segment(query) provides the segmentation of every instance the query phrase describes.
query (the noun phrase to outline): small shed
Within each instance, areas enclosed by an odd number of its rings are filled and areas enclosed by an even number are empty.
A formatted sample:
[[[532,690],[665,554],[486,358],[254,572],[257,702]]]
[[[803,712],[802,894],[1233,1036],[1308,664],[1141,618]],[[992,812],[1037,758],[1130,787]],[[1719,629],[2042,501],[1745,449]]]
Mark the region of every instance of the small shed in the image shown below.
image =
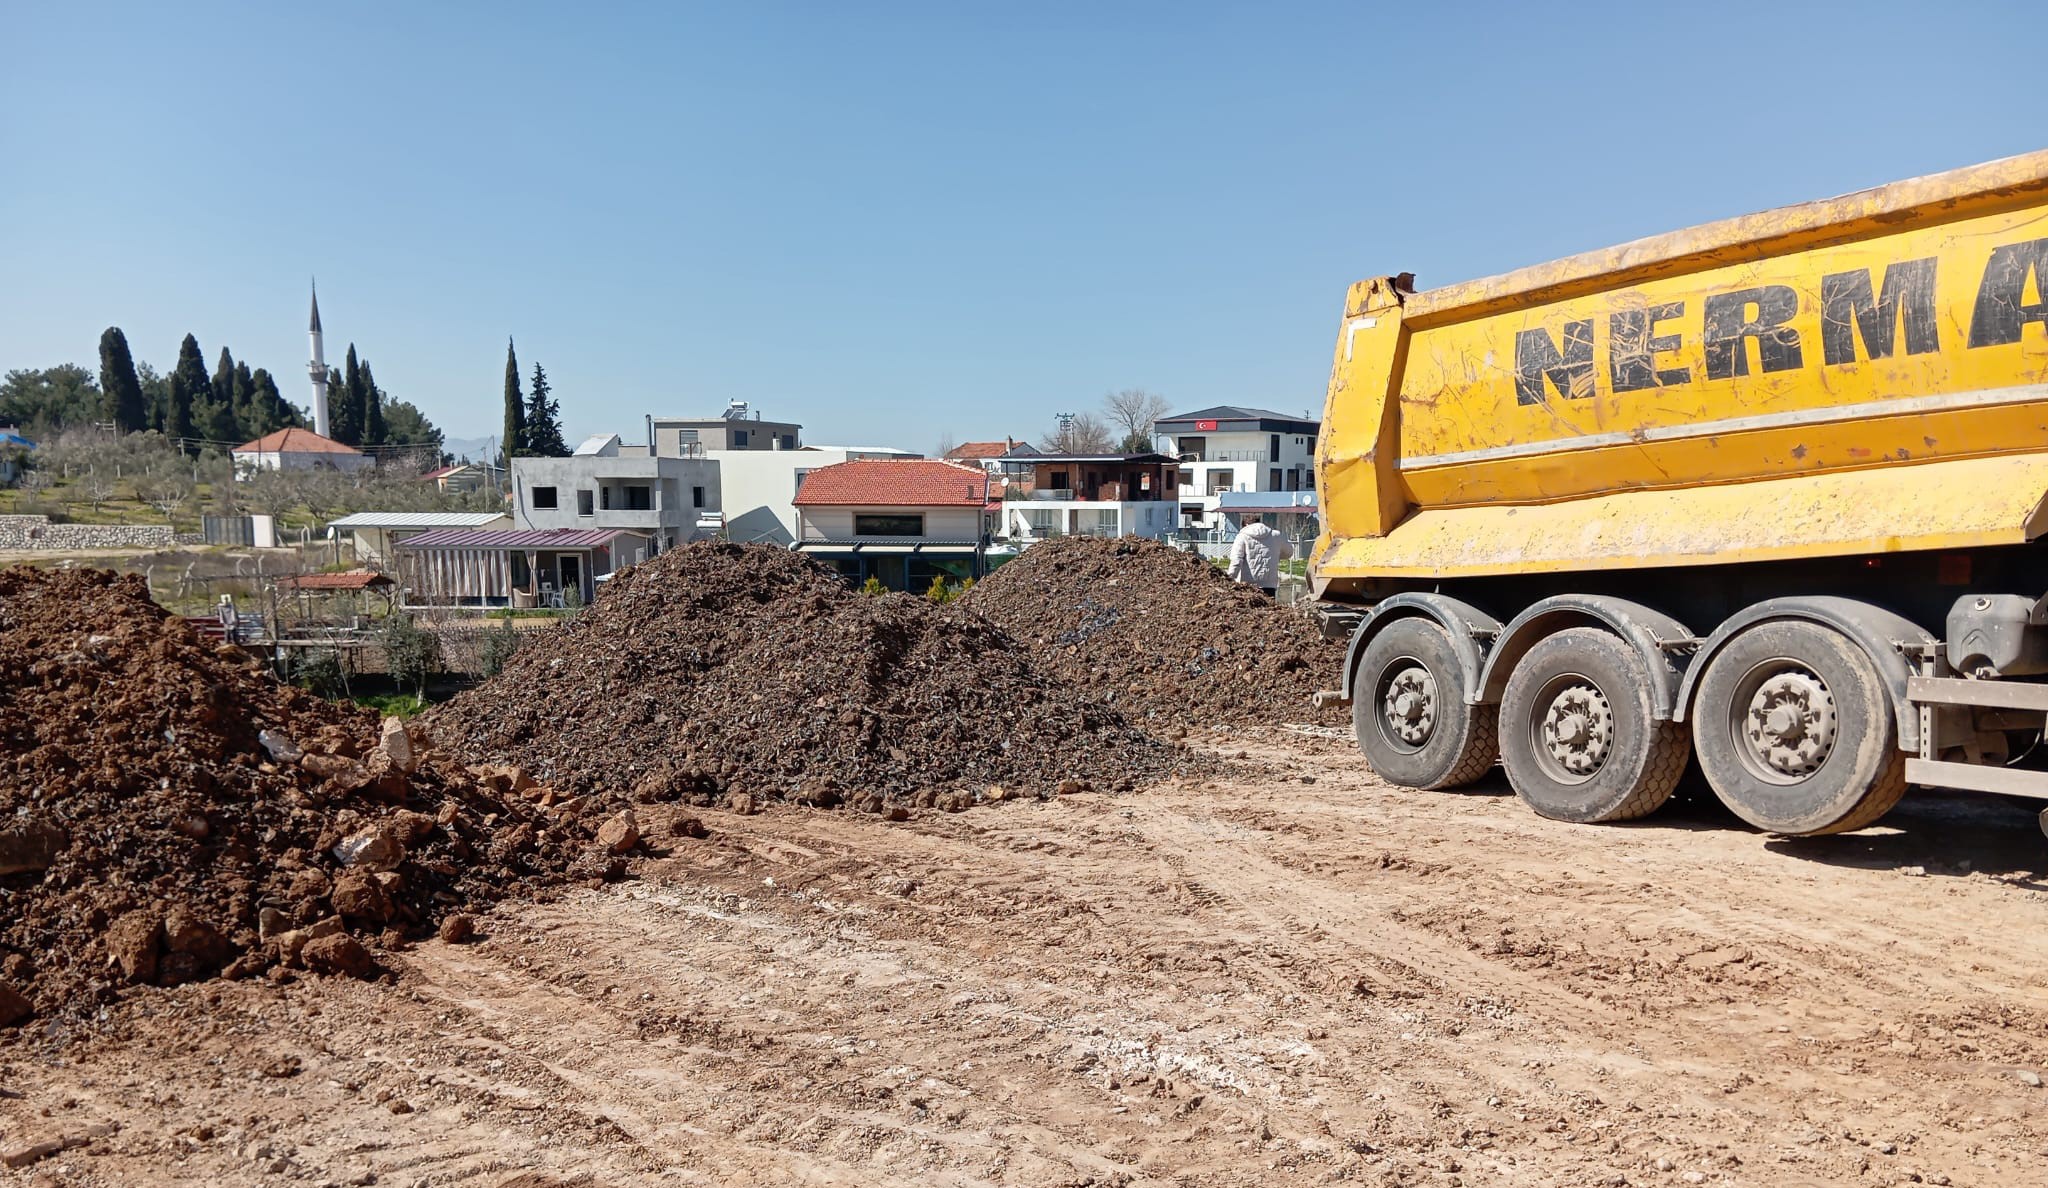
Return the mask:
[[[352,533],[358,563],[387,566],[395,562],[395,545],[425,532],[443,529],[499,529],[512,527],[511,516],[501,512],[397,512],[368,511],[353,513],[329,522],[329,529]]]
[[[396,582],[384,574],[364,569],[341,572],[296,575],[280,578],[273,584],[281,603],[295,598],[300,619],[332,617],[336,603],[346,607],[347,613],[360,616],[368,613],[371,596],[379,597],[388,608],[395,592]]]
[[[585,603],[594,597],[598,580],[649,555],[651,541],[647,535],[615,529],[483,530],[447,529],[425,532],[397,544],[397,571],[408,605],[462,607],[561,604],[567,591],[574,589]]]

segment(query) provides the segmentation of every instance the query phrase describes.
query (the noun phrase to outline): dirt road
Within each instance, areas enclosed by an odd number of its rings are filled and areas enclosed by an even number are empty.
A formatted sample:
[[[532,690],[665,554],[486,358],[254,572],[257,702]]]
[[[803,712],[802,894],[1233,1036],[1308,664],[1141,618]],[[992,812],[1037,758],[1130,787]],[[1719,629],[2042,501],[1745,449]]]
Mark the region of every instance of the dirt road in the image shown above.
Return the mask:
[[[0,1152],[69,1137],[80,1144],[1,1174],[56,1184],[914,1185],[1631,1184],[2048,1184],[2048,851],[2025,806],[1989,799],[1913,798],[1883,827],[1849,838],[1771,841],[1705,811],[1666,813],[1634,827],[1571,827],[1535,819],[1495,782],[1459,795],[1385,788],[1343,743],[1284,735],[1257,745],[1230,780],[933,814],[899,825],[848,812],[700,813],[712,838],[667,840],[638,880],[487,918],[482,943],[412,950],[399,983],[212,984],[140,996],[95,1035],[63,1045],[35,1030],[0,1049]]]

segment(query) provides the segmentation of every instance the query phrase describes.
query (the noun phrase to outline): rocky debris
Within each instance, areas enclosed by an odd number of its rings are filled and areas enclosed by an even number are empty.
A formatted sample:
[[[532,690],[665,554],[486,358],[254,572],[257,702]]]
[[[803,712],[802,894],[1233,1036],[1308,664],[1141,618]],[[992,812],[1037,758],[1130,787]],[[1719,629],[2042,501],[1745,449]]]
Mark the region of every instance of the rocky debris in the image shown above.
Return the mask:
[[[486,787],[420,730],[284,687],[238,649],[208,643],[149,601],[143,580],[104,572],[0,569],[0,895],[0,1014],[87,1017],[126,986],[257,975],[280,965],[299,966],[312,941],[357,928],[380,943],[430,934],[448,913],[552,882],[567,873],[591,847],[595,824]],[[320,946],[318,967],[350,973],[376,968],[345,945]],[[495,839],[522,830],[523,844],[500,852]]]
[[[438,931],[439,938],[446,943],[459,944],[470,940],[475,934],[476,921],[473,916],[462,913],[455,913],[444,917]]]
[[[1232,581],[1199,555],[1149,540],[1064,537],[1040,542],[990,574],[954,606],[963,614],[985,617],[1026,645],[1039,668],[1066,681],[1091,703],[1119,710],[1133,722],[1142,726],[1305,723],[1342,724],[1346,710],[1313,708],[1312,692],[1335,685],[1346,647],[1323,639],[1316,624],[1303,613],[1273,604],[1260,592]]]
[[[591,808],[675,800],[747,813],[776,798],[880,812],[891,802],[927,806],[994,784],[1035,792],[1080,775],[1107,789],[1127,788],[1196,763],[1189,753],[1134,729],[1117,711],[1046,677],[1004,633],[978,617],[951,614],[919,597],[861,595],[830,570],[781,548],[704,542],[679,548],[615,575],[592,606],[564,628],[529,641],[500,675],[429,713],[432,736],[480,765],[479,778],[507,793],[529,781]]]

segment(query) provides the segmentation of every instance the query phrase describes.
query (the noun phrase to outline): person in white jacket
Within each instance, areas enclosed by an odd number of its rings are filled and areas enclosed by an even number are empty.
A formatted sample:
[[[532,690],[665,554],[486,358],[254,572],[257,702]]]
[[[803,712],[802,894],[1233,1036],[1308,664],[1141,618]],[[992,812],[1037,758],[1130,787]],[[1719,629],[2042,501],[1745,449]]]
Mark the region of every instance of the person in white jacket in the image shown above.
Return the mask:
[[[1294,556],[1293,546],[1283,535],[1254,516],[1247,516],[1231,547],[1228,572],[1232,579],[1257,586],[1265,591],[1269,597],[1277,597],[1280,562]]]

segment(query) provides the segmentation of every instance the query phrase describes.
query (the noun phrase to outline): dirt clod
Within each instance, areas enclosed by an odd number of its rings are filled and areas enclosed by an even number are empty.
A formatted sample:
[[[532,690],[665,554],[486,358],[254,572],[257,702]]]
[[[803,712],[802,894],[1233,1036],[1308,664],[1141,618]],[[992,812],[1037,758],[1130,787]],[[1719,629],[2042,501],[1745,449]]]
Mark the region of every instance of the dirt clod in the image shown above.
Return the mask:
[[[353,936],[344,932],[337,933],[312,939],[306,943],[301,955],[307,967],[317,972],[360,978],[367,978],[375,972],[375,963],[367,949]]]
[[[476,925],[475,917],[464,913],[456,913],[443,918],[438,931],[439,939],[449,944],[459,944],[468,941],[475,935]]]

